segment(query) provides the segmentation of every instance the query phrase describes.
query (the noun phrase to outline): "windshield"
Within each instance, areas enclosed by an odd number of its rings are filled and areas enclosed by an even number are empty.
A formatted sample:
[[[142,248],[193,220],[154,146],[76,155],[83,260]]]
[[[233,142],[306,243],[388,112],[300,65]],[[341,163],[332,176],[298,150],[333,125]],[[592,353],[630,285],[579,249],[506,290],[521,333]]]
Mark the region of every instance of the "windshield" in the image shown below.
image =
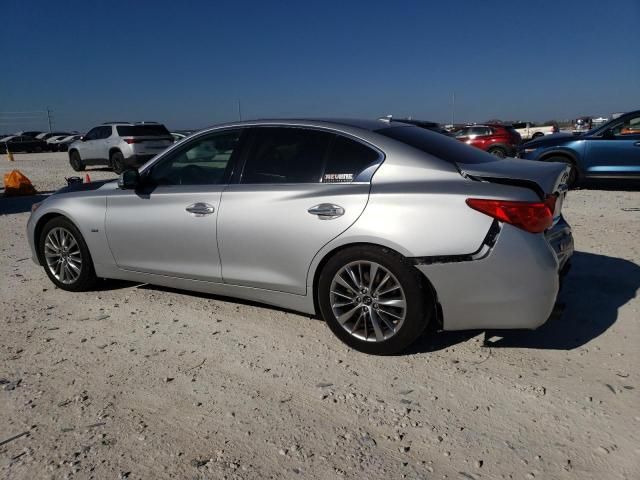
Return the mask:
[[[401,142],[452,164],[478,164],[482,163],[495,162],[495,157],[475,147],[471,147],[460,141],[444,135],[420,128],[411,126],[405,126],[401,127],[394,127],[378,130],[375,132]]]

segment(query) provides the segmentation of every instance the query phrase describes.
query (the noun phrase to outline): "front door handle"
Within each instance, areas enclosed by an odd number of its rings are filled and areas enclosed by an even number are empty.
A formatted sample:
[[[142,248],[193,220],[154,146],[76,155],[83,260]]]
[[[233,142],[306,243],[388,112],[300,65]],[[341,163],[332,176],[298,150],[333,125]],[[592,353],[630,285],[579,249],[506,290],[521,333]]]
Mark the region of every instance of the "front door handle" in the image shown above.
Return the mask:
[[[212,214],[215,210],[213,206],[206,203],[202,203],[198,202],[187,206],[185,210],[194,216],[199,217]]]
[[[333,204],[323,203],[312,207],[308,209],[308,213],[318,216],[319,219],[323,220],[327,220],[336,218],[344,215],[345,211],[343,207]]]
[[[640,141],[637,142],[636,143],[635,141],[634,146],[639,147],[640,147]]]

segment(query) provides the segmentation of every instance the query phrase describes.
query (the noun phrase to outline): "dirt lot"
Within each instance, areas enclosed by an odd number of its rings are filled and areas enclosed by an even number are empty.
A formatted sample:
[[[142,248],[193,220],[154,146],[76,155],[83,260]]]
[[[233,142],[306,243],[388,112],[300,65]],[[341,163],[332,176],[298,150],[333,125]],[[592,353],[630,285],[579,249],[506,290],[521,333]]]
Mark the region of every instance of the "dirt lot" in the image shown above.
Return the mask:
[[[285,311],[214,297],[126,283],[107,282],[101,291],[73,295],[56,289],[31,261],[24,231],[32,199],[0,199],[0,383],[0,479],[66,478],[291,478],[608,479],[640,479],[640,299],[640,192],[593,190],[571,191],[564,212],[574,228],[577,250],[563,293],[564,313],[535,332],[485,332],[429,334],[407,355],[385,358],[362,355],[343,346],[321,321]],[[64,154],[18,155],[13,165],[0,155],[0,173],[19,167],[42,192],[59,188],[72,173]],[[92,179],[112,177],[109,171],[89,171]]]

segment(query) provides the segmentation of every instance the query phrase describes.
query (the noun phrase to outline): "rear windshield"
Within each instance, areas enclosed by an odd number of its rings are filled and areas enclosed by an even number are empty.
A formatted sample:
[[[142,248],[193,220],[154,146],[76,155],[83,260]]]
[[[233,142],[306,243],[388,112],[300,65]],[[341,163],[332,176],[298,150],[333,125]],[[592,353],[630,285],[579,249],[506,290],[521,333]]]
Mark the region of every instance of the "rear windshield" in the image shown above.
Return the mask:
[[[417,127],[407,126],[405,127],[393,127],[377,130],[379,134],[404,143],[408,145],[452,164],[475,164],[486,163],[495,161],[495,157],[475,147],[471,147],[460,141],[450,137],[424,129]]]
[[[134,125],[132,126],[117,126],[116,128],[119,136],[157,136],[166,137],[171,136],[169,132],[164,125]]]

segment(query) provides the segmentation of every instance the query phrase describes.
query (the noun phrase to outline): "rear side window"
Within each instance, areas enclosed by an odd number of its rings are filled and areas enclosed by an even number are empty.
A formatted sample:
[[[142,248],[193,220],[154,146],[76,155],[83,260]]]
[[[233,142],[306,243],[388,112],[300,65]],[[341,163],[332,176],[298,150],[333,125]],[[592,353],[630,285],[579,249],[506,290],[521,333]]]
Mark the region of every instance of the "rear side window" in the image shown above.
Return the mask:
[[[341,136],[337,136],[334,142],[321,180],[326,183],[351,182],[360,173],[380,158],[378,152],[360,143]]]
[[[405,127],[393,127],[375,131],[382,135],[401,142],[447,162],[454,164],[475,164],[486,163],[495,161],[495,157],[477,148],[469,146],[459,140],[416,127],[410,126]]]
[[[127,137],[132,136],[150,136],[171,137],[171,135],[164,125],[134,125],[130,126],[118,126],[116,127],[118,135]]]
[[[298,128],[265,127],[253,129],[253,142],[242,174],[241,183],[247,184],[282,183],[316,183],[321,180],[324,161],[332,136],[330,133],[313,130]]]

